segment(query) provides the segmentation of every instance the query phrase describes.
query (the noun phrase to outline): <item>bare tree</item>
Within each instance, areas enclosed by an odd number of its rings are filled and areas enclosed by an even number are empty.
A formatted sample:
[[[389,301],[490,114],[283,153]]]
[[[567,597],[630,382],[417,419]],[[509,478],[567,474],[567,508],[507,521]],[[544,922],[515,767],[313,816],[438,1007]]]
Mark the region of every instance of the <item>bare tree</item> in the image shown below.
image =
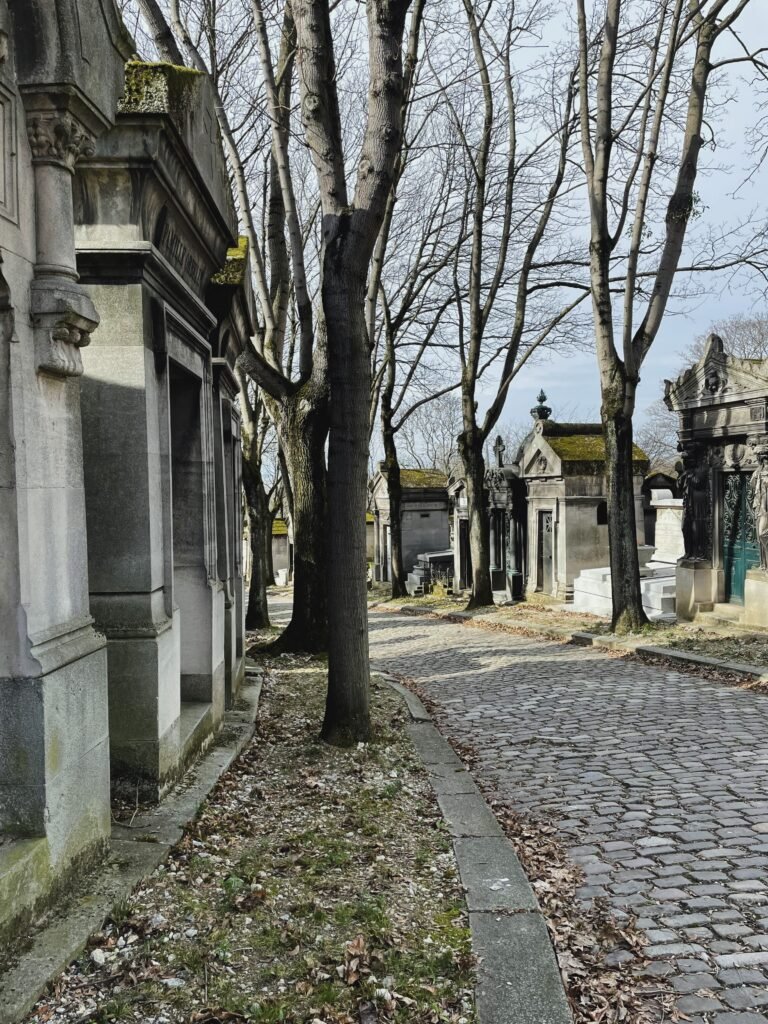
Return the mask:
[[[267,480],[265,461],[276,447],[274,428],[265,408],[259,389],[240,370],[238,374],[240,385],[240,404],[242,416],[242,476],[249,522],[249,532],[251,552],[251,573],[245,625],[247,629],[264,629],[270,625],[267,597],[267,586],[274,581],[271,553],[272,523],[281,492],[281,481],[279,471],[272,467],[271,480]]]
[[[678,416],[667,408],[662,398],[658,398],[645,409],[644,419],[636,431],[636,439],[639,446],[648,457],[651,471],[664,467],[671,467],[678,460],[677,439]]]
[[[699,335],[685,352],[683,358],[683,368],[698,361],[703,355],[708,337],[714,332],[723,339],[726,351],[739,358],[752,359],[764,359],[768,357],[768,311],[751,315],[739,314],[715,322],[705,334]]]
[[[713,60],[715,44],[734,27],[751,0],[656,0],[632,4],[611,0],[587,8],[586,0],[576,0],[579,46],[579,111],[584,172],[589,204],[589,272],[607,459],[606,466],[613,601],[613,626],[618,630],[636,629],[646,621],[641,598],[632,481],[632,421],[640,369],[663,321],[678,270],[689,224],[697,213],[696,181],[706,134],[707,101],[713,76],[733,59]],[[664,212],[658,243],[650,230],[660,206]],[[744,43],[741,59],[753,60],[756,54]],[[614,310],[614,293],[619,295],[620,311]]]
[[[448,477],[458,467],[457,437],[462,428],[461,401],[456,395],[445,395],[417,408],[409,418],[403,422],[400,430],[403,465],[419,468],[438,468]]]
[[[455,198],[457,230],[461,239],[450,272],[454,301],[452,326],[458,340],[462,412],[458,449],[466,484],[472,568],[470,608],[493,603],[490,569],[489,525],[485,505],[485,447],[503,410],[512,380],[541,347],[565,341],[569,316],[582,302],[585,294],[564,294],[553,279],[552,265],[569,253],[566,225],[557,212],[570,186],[569,152],[574,125],[575,72],[558,56],[550,62],[526,58],[526,47],[544,31],[553,12],[544,4],[516,2],[499,9],[491,3],[462,0],[462,29],[469,37],[467,61],[458,62],[454,24],[444,52],[426,51],[442,100],[449,144],[456,148],[461,186]],[[479,412],[479,382],[490,366],[497,377],[484,414]]]
[[[418,38],[424,0],[415,0],[406,61],[405,125],[406,135],[397,160],[387,208],[374,255],[374,269],[369,281],[367,307],[370,336],[375,340],[372,349],[373,384],[371,398],[371,424],[379,404],[389,506],[392,597],[406,595],[402,539],[402,492],[397,437],[406,433],[415,416],[428,423],[429,412],[438,416],[445,410],[438,404],[457,386],[455,371],[449,373],[454,382],[446,384],[435,347],[444,316],[453,302],[453,289],[442,287],[441,274],[451,264],[456,248],[449,229],[454,178],[450,164],[435,174],[434,152],[426,140],[433,110],[432,102],[418,104],[418,116],[414,116],[413,96]],[[404,187],[403,176],[407,167],[411,181],[410,188]]]
[[[352,51],[365,54],[367,84],[366,117],[361,141],[356,136],[357,119],[342,117],[339,88],[338,40],[355,33],[359,12],[331,11],[328,1],[312,7],[285,4],[268,19],[259,0],[250,0],[251,34],[257,45],[271,144],[265,222],[271,281],[268,275],[240,154],[230,146],[241,214],[251,245],[262,325],[241,365],[282,408],[276,423],[288,467],[295,540],[298,557],[300,509],[305,501],[324,506],[324,425],[330,423],[328,454],[328,510],[333,529],[321,533],[324,546],[303,548],[327,559],[327,570],[313,575],[327,584],[335,599],[329,609],[329,679],[323,737],[334,743],[365,741],[370,735],[365,523],[370,385],[370,359],[365,300],[368,272],[383,219],[401,139],[403,95],[402,43],[410,0],[372,0],[366,11],[367,44]],[[315,267],[317,309],[311,301],[305,246],[314,244],[313,217],[302,224],[297,196],[309,183],[295,157],[306,151],[298,144],[292,153],[293,113],[301,116],[303,140],[314,167],[316,207],[320,215]],[[171,0],[171,23],[195,66],[207,66],[179,10],[178,0]],[[360,148],[348,182],[345,146]],[[232,133],[222,102],[219,118],[226,144]],[[298,108],[291,99],[294,79],[299,83]],[[272,62],[276,31],[278,59]]]

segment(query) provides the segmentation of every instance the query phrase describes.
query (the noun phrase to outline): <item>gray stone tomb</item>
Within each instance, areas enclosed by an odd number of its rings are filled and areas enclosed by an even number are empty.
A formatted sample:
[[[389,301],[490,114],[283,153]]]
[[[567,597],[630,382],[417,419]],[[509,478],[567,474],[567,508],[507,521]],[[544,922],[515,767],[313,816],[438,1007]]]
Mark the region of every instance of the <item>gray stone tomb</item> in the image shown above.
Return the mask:
[[[679,445],[683,467],[683,528],[685,551],[677,567],[677,617],[690,620],[720,604],[743,606],[747,624],[768,626],[768,573],[761,566],[761,539],[768,496],[764,479],[768,448],[768,359],[740,359],[725,352],[722,339],[712,334],[701,359],[672,382],[666,381],[665,402],[679,417]]]

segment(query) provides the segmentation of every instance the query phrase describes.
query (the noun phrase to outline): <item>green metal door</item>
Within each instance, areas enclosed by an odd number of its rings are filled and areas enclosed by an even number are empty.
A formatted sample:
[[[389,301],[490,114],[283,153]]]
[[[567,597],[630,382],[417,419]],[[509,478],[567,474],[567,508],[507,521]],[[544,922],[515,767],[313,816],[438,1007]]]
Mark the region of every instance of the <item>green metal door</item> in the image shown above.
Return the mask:
[[[748,488],[749,474],[739,473],[731,473],[724,476],[724,500],[723,504],[722,553],[725,578],[726,601],[743,605],[746,570],[760,564],[759,546],[757,540],[753,513],[749,501]]]

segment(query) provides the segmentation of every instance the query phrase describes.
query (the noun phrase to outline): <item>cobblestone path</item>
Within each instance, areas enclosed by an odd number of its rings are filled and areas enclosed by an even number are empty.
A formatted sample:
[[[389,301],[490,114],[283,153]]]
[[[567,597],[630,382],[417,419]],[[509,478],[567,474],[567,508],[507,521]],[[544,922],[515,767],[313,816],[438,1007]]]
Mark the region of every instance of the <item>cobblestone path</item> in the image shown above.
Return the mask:
[[[440,709],[441,726],[450,738],[473,745],[480,759],[475,773],[518,809],[556,820],[574,861],[582,864],[587,880],[578,893],[584,901],[606,895],[615,911],[635,914],[650,943],[645,951],[663,973],[671,968],[680,1011],[699,1024],[768,1024],[768,697],[664,669],[611,658],[595,651],[423,618],[371,612],[371,653],[374,666],[415,678]]]

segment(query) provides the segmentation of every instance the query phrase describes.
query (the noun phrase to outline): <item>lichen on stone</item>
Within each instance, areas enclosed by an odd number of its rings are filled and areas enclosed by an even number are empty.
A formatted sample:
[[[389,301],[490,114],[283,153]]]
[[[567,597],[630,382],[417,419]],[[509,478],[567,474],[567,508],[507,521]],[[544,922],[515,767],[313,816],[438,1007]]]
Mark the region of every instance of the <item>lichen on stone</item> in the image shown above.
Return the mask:
[[[405,468],[401,468],[400,473],[400,477],[401,487],[406,488],[433,487],[443,487],[447,486],[447,476],[441,471],[433,468],[427,469]]]
[[[604,462],[606,458],[605,443],[602,435],[592,434],[576,434],[576,435],[552,437],[548,436],[547,441],[562,461],[569,462]],[[633,462],[648,462],[648,457],[637,445],[633,445]]]
[[[125,90],[117,110],[123,113],[166,113],[172,116],[182,116],[194,105],[198,81],[204,77],[198,70],[161,62],[128,61],[125,67]]]
[[[248,253],[248,239],[244,236],[239,236],[237,246],[228,249],[225,262],[221,269],[211,278],[211,283],[217,285],[227,285],[234,286],[241,285],[245,279]]]

